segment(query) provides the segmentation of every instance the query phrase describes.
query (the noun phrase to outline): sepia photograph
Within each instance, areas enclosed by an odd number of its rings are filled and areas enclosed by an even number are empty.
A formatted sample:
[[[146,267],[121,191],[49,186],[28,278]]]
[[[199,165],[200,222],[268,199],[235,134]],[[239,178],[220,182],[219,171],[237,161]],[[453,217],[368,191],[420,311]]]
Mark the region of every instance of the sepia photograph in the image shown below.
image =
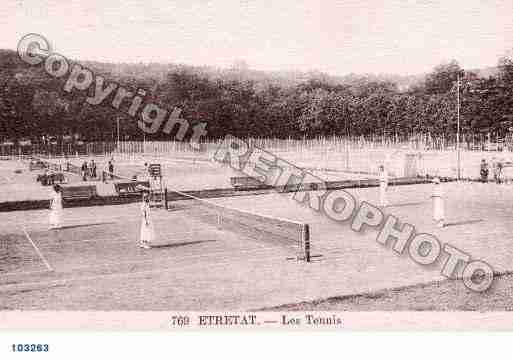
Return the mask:
[[[118,0],[107,1],[5,0],[0,9],[0,329],[135,329],[148,330],[223,329],[387,330],[392,329],[513,330],[513,4],[508,0],[443,1],[439,0],[216,1]],[[9,351],[48,351],[43,344],[13,344]]]

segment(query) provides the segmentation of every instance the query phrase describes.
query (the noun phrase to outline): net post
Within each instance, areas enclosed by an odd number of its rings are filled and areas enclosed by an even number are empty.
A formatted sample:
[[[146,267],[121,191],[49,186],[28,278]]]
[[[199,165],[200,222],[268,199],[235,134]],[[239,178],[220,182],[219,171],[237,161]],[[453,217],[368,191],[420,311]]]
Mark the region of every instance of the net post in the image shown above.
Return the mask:
[[[170,209],[168,207],[168,193],[167,186],[164,190],[164,206],[165,210],[166,210]]]
[[[311,259],[310,254],[310,235],[309,224],[304,224],[303,233],[303,243],[304,249],[303,247],[304,253],[304,258],[306,262],[310,262]]]

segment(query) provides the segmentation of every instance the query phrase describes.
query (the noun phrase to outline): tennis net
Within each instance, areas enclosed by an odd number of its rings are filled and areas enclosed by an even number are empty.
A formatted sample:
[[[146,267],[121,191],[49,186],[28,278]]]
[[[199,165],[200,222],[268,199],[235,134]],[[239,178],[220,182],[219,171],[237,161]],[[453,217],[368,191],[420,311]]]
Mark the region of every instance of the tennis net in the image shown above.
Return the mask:
[[[202,222],[215,226],[219,229],[227,230],[274,245],[288,248],[296,254],[296,259],[310,262],[310,232],[308,224],[280,218],[272,216],[259,214],[218,204],[212,201],[200,198],[178,191],[170,191],[166,189],[166,199],[168,191],[173,193],[176,198],[183,200],[175,206],[185,211],[185,213]]]

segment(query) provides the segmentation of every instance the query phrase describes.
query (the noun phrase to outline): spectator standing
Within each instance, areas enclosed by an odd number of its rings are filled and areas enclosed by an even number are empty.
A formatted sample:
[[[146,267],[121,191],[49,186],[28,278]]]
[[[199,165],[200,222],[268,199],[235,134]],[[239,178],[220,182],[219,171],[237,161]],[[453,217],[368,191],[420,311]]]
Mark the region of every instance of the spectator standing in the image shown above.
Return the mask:
[[[108,170],[110,177],[111,180],[113,180],[114,176],[114,165],[112,159],[108,162]]]
[[[502,174],[503,164],[502,160],[498,160],[496,165],[497,167],[497,175],[496,182],[497,184],[501,184],[502,182]]]
[[[489,167],[485,159],[482,159],[480,166],[480,170],[481,182],[485,183],[488,182],[489,168]]]
[[[91,168],[91,177],[94,179],[98,178],[97,177],[97,166],[95,162],[93,161],[95,160],[91,160],[90,166]]]
[[[84,161],[81,167],[82,179],[83,181],[87,181],[88,168],[87,161]]]
[[[109,170],[109,162],[106,162],[104,165],[102,172],[101,170],[102,176],[102,181],[103,183],[107,183],[107,181]]]
[[[493,157],[490,164],[493,176],[493,179],[497,184],[498,180],[498,165],[497,161],[495,157]]]

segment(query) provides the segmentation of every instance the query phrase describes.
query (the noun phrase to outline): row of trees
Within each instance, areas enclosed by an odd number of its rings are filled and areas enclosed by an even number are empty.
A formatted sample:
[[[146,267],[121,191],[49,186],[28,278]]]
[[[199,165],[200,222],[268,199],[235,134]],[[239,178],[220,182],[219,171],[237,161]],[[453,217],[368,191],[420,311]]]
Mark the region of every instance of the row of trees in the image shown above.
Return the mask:
[[[339,135],[392,135],[400,137],[426,133],[433,135],[444,134],[449,137],[456,132],[456,78],[461,77],[461,129],[463,133],[493,132],[502,136],[513,126],[513,63],[511,57],[500,58],[495,74],[483,77],[472,71],[463,72],[456,61],[438,66],[422,80],[406,89],[399,90],[399,84],[370,76],[331,77],[320,74],[306,76],[300,81],[285,79],[270,81],[271,76],[254,79],[249,70],[218,72],[182,66],[146,65],[130,65],[125,72],[118,70],[124,66],[93,63],[87,64],[95,73],[131,89],[144,88],[149,92],[144,101],[157,103],[169,109],[176,107],[182,108],[182,116],[193,123],[206,121],[209,138],[223,137],[228,133],[243,137],[305,137]],[[144,134],[137,126],[136,120],[107,105],[91,106],[84,101],[86,94],[67,93],[62,90],[65,80],[52,78],[40,67],[31,67],[21,62],[13,51],[0,51],[0,140],[30,139],[36,141],[54,136],[58,139],[79,137],[86,141],[116,139],[118,119],[122,139],[141,139]],[[153,135],[145,135],[147,139],[161,140],[169,136],[160,131]]]

